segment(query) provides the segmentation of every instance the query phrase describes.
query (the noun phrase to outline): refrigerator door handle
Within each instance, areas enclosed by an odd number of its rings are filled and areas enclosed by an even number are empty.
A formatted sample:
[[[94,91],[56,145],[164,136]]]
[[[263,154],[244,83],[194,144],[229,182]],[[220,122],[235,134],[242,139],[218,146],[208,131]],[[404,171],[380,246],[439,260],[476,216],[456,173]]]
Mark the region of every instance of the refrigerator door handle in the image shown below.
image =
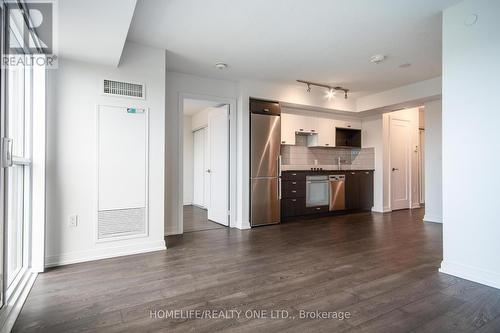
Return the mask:
[[[281,178],[278,178],[278,200],[281,200],[282,198],[281,187],[282,189],[281,182]]]
[[[278,173],[277,177],[281,177],[281,166],[282,162],[281,159],[281,155],[278,155],[277,160],[277,173]]]

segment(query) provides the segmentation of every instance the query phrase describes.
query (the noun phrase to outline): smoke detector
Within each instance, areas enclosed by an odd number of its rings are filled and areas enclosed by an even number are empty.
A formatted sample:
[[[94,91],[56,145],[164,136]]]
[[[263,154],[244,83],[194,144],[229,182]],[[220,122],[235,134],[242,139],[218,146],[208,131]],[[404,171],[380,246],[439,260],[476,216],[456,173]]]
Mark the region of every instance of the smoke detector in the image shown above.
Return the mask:
[[[382,62],[386,59],[386,56],[381,54],[375,54],[377,55],[373,55],[370,59],[370,62],[373,63],[378,64]]]
[[[225,63],[220,62],[215,64],[215,68],[219,69],[220,70],[224,70],[228,68],[228,65]]]

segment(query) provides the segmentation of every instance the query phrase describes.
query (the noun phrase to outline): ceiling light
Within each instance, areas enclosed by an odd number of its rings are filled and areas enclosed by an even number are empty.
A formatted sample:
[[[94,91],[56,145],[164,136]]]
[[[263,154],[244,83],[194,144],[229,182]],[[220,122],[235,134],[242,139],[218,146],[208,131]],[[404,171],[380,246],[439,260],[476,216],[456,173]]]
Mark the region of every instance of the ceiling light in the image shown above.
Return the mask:
[[[386,56],[381,54],[375,54],[377,55],[373,55],[370,59],[370,62],[373,63],[378,64],[382,62],[386,59]]]
[[[335,90],[332,88],[331,87],[327,93],[327,98],[330,99],[333,97],[334,97],[335,93]]]
[[[350,90],[339,86],[335,86],[335,87],[324,84],[301,80],[297,80],[297,82],[301,83],[306,84],[307,90],[307,92],[311,92],[311,86],[316,86],[328,89],[327,91],[327,95],[326,95],[329,99],[333,97],[337,91],[343,91],[345,99],[349,98],[348,97],[348,91]]]
[[[225,63],[220,62],[215,64],[215,68],[219,69],[220,70],[224,70],[228,68],[228,65]]]

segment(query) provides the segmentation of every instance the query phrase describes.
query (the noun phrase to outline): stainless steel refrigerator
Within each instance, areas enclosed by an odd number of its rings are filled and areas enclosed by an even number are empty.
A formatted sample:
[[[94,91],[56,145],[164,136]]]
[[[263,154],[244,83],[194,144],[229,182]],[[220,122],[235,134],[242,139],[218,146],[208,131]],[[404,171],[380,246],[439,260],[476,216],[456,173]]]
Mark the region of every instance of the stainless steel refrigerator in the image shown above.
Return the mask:
[[[280,145],[281,139],[281,128],[280,107],[278,103],[264,101],[250,100],[250,188],[251,192],[250,199],[250,218],[251,226],[259,226],[280,223],[281,215],[281,181],[280,177],[281,171]]]

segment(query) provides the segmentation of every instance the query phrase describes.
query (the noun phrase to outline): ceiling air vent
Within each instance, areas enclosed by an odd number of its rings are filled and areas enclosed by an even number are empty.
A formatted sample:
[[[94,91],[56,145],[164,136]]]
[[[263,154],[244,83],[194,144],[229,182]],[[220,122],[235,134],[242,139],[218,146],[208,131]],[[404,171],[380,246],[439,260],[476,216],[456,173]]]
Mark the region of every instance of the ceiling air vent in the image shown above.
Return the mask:
[[[103,84],[103,93],[106,95],[127,97],[141,99],[145,99],[145,88],[143,84],[116,81],[104,79]]]

